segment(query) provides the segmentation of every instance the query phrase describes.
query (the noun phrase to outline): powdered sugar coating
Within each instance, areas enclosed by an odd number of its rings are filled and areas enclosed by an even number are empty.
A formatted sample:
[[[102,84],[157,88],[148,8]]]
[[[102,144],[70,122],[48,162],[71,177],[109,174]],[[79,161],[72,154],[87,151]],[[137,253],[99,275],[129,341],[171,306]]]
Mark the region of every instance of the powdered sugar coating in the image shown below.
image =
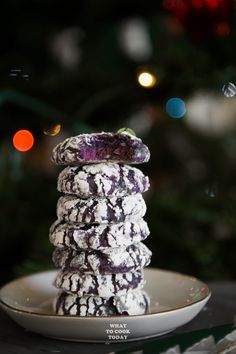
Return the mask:
[[[58,273],[54,283],[55,286],[69,293],[73,293],[78,296],[91,295],[97,295],[102,297],[107,298],[117,295],[121,295],[127,293],[130,289],[139,288],[143,287],[144,282],[143,277],[143,270],[138,270],[134,272],[130,273],[112,274],[105,275],[83,274],[76,271],[64,270],[60,270]]]
[[[119,133],[101,132],[102,133],[83,134],[73,137],[68,138],[59,144],[53,149],[52,158],[53,162],[60,165],[75,165],[91,163],[108,162],[128,163],[131,164],[147,162],[150,157],[150,153],[148,147],[142,143],[142,140],[126,132]]]
[[[119,198],[115,197],[105,198],[96,198],[82,199],[72,195],[66,195],[59,198],[57,205],[57,215],[58,219],[68,222],[87,223],[116,223],[140,219],[145,215],[146,209],[146,204],[141,194],[136,194]]]
[[[149,311],[148,310],[150,305],[150,300],[149,296],[145,291],[141,290],[138,290],[134,289],[136,290],[131,290],[124,295],[114,297],[114,304],[119,314],[136,315],[140,315],[144,314]]]
[[[144,291],[138,290],[130,290],[128,293],[120,296],[115,296],[108,299],[97,296],[90,296],[78,297],[75,295],[69,294],[65,292],[60,293],[54,303],[54,308],[55,312],[59,315],[66,315],[89,316],[101,316],[124,315],[142,315],[148,311],[150,301],[148,295]]]
[[[144,267],[150,263],[151,256],[151,252],[142,242],[134,244],[127,247],[112,248],[108,248],[101,251],[75,251],[69,248],[56,248],[53,254],[53,261],[56,267],[78,271],[81,273],[94,274],[98,275],[101,274],[124,273],[134,271]]]
[[[92,164],[80,166],[69,166],[62,170],[59,176],[57,185],[58,191],[68,194],[73,194],[83,198],[111,196],[121,197],[126,195],[142,193],[149,189],[149,179],[139,169],[126,165],[121,165],[114,163],[99,163],[97,164]]]
[[[56,146],[53,151],[52,159],[56,164],[69,165],[60,174],[58,180],[58,191],[67,194],[58,200],[57,211],[58,220],[50,227],[50,240],[56,247],[53,256],[55,265],[62,268],[55,279],[55,286],[62,290],[55,301],[55,311],[61,315],[97,316],[124,315],[136,315],[145,313],[148,308],[149,300],[147,295],[140,290],[144,284],[142,268],[149,264],[152,252],[141,242],[150,234],[147,225],[142,218],[146,211],[146,206],[141,194],[147,190],[149,186],[148,178],[140,171],[127,165],[119,165],[125,163],[132,164],[147,162],[150,157],[150,153],[146,145],[139,139],[126,132],[118,133],[103,133],[83,134],[69,138]]]
[[[94,224],[72,223],[65,223],[58,220],[51,225],[49,236],[50,242],[57,247],[68,247],[77,250],[83,249],[92,250],[100,250],[112,247],[112,248],[119,247],[126,247],[133,243],[136,243],[144,240],[150,233],[147,223],[141,218],[134,222],[128,221],[124,223],[110,224]]]

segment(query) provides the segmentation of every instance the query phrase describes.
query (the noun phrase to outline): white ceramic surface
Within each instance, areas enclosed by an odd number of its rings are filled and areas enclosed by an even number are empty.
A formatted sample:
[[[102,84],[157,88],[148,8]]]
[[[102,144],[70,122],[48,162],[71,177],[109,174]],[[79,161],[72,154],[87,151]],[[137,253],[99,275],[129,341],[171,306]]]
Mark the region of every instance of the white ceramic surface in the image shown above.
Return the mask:
[[[52,283],[56,275],[56,271],[50,271],[38,273],[12,281],[0,289],[0,303],[2,307],[10,317],[23,327],[29,330],[46,336],[64,340],[90,342],[117,342],[130,341],[158,336],[171,331],[178,327],[183,325],[193,319],[208,301],[210,297],[210,292],[206,284],[195,278],[178,273],[151,268],[145,269],[146,289],[151,299],[150,313],[144,315],[132,316],[93,317],[59,316],[53,313],[52,306],[52,301],[58,290],[53,287]]]

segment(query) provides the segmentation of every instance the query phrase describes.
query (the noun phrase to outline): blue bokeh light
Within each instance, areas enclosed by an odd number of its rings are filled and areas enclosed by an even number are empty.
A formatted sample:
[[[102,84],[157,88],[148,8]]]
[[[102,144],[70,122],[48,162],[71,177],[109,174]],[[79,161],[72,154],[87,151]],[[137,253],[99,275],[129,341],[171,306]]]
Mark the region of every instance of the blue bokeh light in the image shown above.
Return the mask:
[[[166,111],[169,115],[171,117],[177,119],[181,118],[185,115],[186,111],[186,107],[185,103],[182,99],[175,97],[169,99],[166,104]]]

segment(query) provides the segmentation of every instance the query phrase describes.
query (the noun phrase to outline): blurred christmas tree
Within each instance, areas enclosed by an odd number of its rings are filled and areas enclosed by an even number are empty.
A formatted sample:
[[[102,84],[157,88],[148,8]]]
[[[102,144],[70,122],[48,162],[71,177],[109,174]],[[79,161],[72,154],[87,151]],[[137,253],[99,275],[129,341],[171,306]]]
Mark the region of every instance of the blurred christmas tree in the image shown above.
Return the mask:
[[[234,48],[236,37],[234,0],[169,0],[141,3],[129,1],[124,4],[105,0],[72,2],[52,1],[27,1],[3,0],[0,5],[1,29],[0,35],[1,43],[0,69],[1,73],[0,107],[1,117],[0,144],[0,186],[1,206],[0,229],[0,262],[5,271],[0,277],[1,282],[17,275],[52,267],[51,258],[52,249],[48,240],[48,228],[55,218],[55,208],[57,199],[56,182],[57,171],[50,162],[50,151],[55,144],[69,135],[102,130],[113,131],[125,126],[134,129],[150,148],[152,155],[150,163],[139,167],[151,177],[152,188],[146,195],[148,207],[147,220],[153,233],[146,242],[154,252],[152,265],[184,272],[208,279],[225,278],[236,278],[234,251],[236,244],[235,234],[236,178],[235,159],[236,138],[235,99],[224,96],[221,89],[224,84],[236,81],[236,54]],[[13,135],[22,128],[32,132],[35,141],[32,149],[26,152],[20,152],[12,146]],[[166,113],[166,101],[172,97],[180,97],[185,101],[187,112],[183,119],[175,119]]]

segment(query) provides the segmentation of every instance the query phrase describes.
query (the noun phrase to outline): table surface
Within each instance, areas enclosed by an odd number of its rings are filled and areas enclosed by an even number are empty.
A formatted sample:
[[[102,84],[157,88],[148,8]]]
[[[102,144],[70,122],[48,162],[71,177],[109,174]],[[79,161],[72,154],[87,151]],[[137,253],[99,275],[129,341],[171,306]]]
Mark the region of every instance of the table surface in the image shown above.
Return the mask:
[[[210,329],[216,326],[220,326],[226,324],[233,324],[235,319],[236,309],[236,282],[216,282],[208,284],[212,292],[212,296],[205,308],[200,313],[197,317],[184,326],[167,335],[153,339],[140,341],[123,343],[95,344],[80,343],[61,341],[50,339],[44,337],[25,330],[19,326],[12,320],[0,309],[0,353],[7,354],[52,353],[75,354],[113,354],[117,352],[141,354],[142,353],[152,353],[149,351],[143,351],[139,349],[149,345],[157,345],[158,341],[169,340],[171,344],[173,337],[178,339],[178,335],[203,329]]]

